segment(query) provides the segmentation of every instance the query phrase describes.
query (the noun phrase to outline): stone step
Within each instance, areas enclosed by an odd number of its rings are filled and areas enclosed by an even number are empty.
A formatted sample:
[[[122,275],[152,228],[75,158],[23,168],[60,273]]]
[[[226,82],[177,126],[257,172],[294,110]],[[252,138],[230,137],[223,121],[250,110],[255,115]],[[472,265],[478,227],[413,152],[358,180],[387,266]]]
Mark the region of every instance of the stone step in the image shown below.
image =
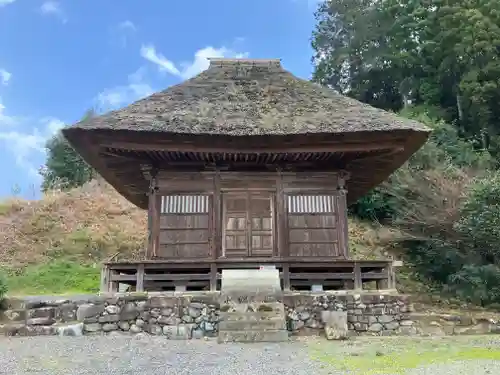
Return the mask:
[[[255,330],[250,331],[219,331],[218,339],[218,343],[237,342],[244,342],[248,343],[253,342],[286,342],[289,338],[288,331],[284,330],[267,330],[263,331]]]
[[[221,305],[221,312],[234,312],[232,311],[240,312],[263,312],[270,311],[268,312],[275,311],[284,312],[284,307],[283,303],[279,302],[261,302],[239,303],[230,302],[225,304]]]
[[[243,303],[252,303],[265,302],[263,303],[272,302],[283,302],[283,293],[281,292],[278,293],[274,292],[272,294],[267,292],[253,291],[234,291],[229,293],[221,293],[220,300],[224,302]]]
[[[221,320],[232,321],[255,321],[276,320],[281,320],[285,319],[285,314],[280,312],[226,312],[220,314]]]
[[[219,331],[241,331],[264,330],[282,330],[286,329],[286,323],[285,319],[277,319],[275,320],[264,320],[254,321],[250,320],[232,321],[223,321],[225,320],[219,322]]]

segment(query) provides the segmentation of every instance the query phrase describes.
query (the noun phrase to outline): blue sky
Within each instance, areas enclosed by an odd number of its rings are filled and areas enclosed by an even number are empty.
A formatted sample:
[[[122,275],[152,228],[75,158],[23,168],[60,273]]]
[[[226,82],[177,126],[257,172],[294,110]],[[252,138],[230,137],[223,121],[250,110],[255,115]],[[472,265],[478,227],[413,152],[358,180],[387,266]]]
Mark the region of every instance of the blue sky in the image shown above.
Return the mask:
[[[318,0],[183,0],[0,0],[0,168],[1,172],[0,197],[16,194],[28,198],[39,198],[40,177],[36,173],[45,160],[44,142],[63,126],[77,122],[90,107],[103,111],[125,106],[138,99],[182,81],[206,68],[208,64],[206,57],[281,58],[284,67],[300,77],[310,78],[312,72],[310,38],[315,23],[313,14]]]

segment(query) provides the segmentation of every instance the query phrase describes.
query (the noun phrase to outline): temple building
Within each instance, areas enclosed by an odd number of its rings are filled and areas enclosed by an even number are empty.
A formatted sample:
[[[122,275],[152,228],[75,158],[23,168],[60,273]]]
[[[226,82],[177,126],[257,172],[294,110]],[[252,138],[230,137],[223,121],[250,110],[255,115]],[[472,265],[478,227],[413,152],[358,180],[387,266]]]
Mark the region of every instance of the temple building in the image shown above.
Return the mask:
[[[103,269],[102,291],[114,291],[119,283],[127,283],[137,290],[218,290],[221,270],[273,266],[279,269],[283,290],[309,289],[314,285],[326,289],[361,289],[365,283],[374,282],[379,289],[395,288],[392,259],[383,259],[367,261],[353,260],[349,252],[347,207],[386,179],[426,142],[430,130],[421,124],[340,95],[329,89],[296,77],[282,67],[280,60],[211,59],[209,68],[193,78],[120,109],[76,124],[63,130],[64,136],[85,161],[129,201],[149,212],[148,244],[142,260],[106,262]]]

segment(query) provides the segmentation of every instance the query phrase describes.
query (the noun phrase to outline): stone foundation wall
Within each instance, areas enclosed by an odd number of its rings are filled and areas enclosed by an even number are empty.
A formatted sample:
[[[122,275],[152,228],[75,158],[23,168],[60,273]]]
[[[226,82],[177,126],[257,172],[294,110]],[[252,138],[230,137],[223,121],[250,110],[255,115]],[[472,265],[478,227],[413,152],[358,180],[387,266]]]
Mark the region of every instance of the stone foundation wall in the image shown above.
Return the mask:
[[[346,311],[349,331],[350,336],[361,335],[395,335],[399,334],[406,335],[415,333],[414,323],[411,319],[412,306],[407,296],[376,294],[337,294],[309,295],[296,295],[286,296],[284,301],[288,314],[289,329],[292,333],[301,334],[313,334],[324,328],[321,316],[323,311]]]
[[[7,300],[3,310],[0,314],[0,335],[17,336],[49,335],[147,334],[164,336],[171,339],[185,339],[217,336],[221,312],[227,308],[225,302],[221,305],[218,293],[201,293],[165,293],[106,295],[90,297],[82,300],[69,300],[30,302],[16,299]],[[422,319],[415,319],[412,313],[412,306],[406,296],[374,293],[359,294],[333,292],[320,294],[306,293],[284,294],[283,302],[287,316],[287,326],[292,335],[318,335],[324,332],[323,316],[325,311],[335,311],[346,312],[349,331],[349,335],[408,335],[424,333]],[[455,333],[468,332],[462,325]],[[432,323],[436,327],[442,323]]]

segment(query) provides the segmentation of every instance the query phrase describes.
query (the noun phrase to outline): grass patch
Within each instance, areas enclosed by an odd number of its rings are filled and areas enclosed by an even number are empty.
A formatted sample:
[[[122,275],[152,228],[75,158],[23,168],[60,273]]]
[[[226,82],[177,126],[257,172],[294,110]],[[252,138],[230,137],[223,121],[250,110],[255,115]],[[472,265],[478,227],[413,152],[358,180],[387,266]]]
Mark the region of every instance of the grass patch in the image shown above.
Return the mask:
[[[456,361],[479,360],[495,360],[500,362],[500,347],[491,340],[491,336],[477,337],[473,338],[469,337],[427,338],[388,338],[384,339],[372,338],[361,338],[345,343],[323,343],[313,346],[313,358],[323,363],[326,367],[347,372],[351,374],[368,375],[378,375],[385,374],[404,375],[409,370],[424,366],[447,363]]]
[[[52,294],[67,294],[90,293],[95,293],[99,291],[100,275],[100,265],[84,265],[68,262],[53,262],[37,266],[31,266],[26,268],[20,272],[8,274],[7,283],[9,295],[29,295]]]

